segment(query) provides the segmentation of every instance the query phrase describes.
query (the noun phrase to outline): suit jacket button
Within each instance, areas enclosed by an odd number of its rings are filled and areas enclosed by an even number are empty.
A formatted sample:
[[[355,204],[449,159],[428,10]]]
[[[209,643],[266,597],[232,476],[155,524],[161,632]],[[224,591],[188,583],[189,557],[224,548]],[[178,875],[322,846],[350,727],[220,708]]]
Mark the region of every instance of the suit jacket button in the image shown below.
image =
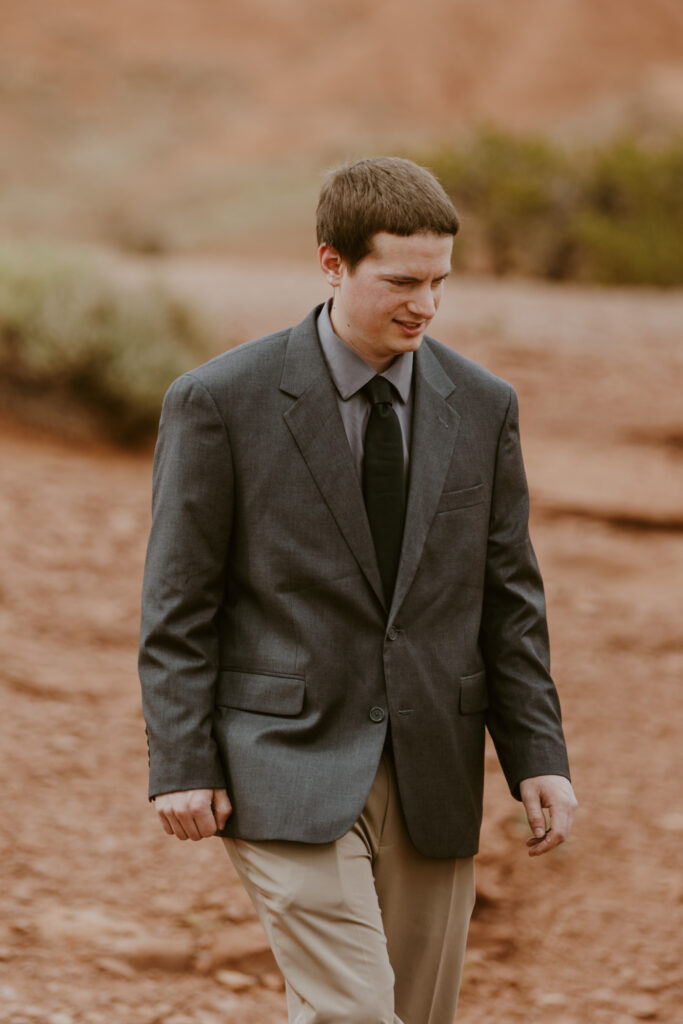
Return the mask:
[[[400,634],[400,629],[392,625],[387,632],[387,638],[392,641],[397,639]]]
[[[373,706],[370,710],[369,715],[370,719],[374,722],[379,723],[383,721],[385,717],[385,713],[384,709],[379,706]]]

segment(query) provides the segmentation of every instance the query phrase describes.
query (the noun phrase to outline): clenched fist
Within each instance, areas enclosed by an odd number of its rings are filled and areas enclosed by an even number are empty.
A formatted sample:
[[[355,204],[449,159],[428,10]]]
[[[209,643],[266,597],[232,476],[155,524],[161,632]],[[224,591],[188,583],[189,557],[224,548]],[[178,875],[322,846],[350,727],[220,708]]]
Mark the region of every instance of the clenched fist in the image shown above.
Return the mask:
[[[154,801],[157,813],[165,832],[182,840],[190,839],[196,841],[212,836],[219,830],[223,829],[232,811],[232,807],[226,789],[196,789],[159,794]]]

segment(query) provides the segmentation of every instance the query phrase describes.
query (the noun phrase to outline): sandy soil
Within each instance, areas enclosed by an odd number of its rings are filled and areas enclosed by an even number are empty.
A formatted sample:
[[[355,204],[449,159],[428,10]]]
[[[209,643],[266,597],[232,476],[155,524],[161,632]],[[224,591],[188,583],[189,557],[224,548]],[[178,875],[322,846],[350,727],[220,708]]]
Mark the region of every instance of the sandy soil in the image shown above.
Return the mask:
[[[554,661],[581,808],[572,840],[552,856],[535,862],[525,856],[523,819],[489,754],[486,821],[478,870],[479,901],[472,928],[459,1019],[477,1024],[523,1021],[533,1024],[626,1024],[637,1020],[678,1021],[683,1000],[681,842],[683,838],[680,594],[683,567],[679,334],[683,297],[552,288],[529,284],[460,280],[448,288],[437,335],[511,380],[520,394],[533,503],[534,537],[547,586]],[[4,547],[0,592],[2,801],[0,917],[0,1021],[57,1024],[274,1024],[285,1019],[281,982],[256,922],[218,843],[181,844],[164,836],[146,799],[146,758],[135,663],[140,577],[149,518],[150,456],[69,447],[1,425],[0,518]],[[300,317],[322,292],[312,271],[291,267],[175,263],[154,270],[183,285],[225,324],[226,344]]]

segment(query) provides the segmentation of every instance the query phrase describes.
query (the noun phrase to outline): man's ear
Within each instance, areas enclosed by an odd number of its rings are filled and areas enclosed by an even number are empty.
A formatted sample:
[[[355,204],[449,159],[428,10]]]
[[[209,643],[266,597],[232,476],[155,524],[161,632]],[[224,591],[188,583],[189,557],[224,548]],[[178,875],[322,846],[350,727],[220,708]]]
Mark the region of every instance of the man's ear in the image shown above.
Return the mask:
[[[318,251],[320,266],[324,276],[329,284],[333,287],[337,287],[341,282],[344,266],[344,262],[338,251],[333,247],[323,242],[320,246]]]

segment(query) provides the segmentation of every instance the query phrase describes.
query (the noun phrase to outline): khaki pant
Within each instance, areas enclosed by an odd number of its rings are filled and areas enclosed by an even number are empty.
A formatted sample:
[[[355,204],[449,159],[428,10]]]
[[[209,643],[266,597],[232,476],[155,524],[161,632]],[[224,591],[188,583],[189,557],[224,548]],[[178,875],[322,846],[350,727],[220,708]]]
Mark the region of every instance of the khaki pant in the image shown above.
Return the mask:
[[[286,982],[290,1024],[453,1024],[464,958],[467,932],[474,901],[474,859],[430,859],[418,854],[407,836],[398,797],[392,758],[384,753],[367,802],[356,825],[338,841],[320,845],[275,841],[223,840],[229,855],[257,911]]]

